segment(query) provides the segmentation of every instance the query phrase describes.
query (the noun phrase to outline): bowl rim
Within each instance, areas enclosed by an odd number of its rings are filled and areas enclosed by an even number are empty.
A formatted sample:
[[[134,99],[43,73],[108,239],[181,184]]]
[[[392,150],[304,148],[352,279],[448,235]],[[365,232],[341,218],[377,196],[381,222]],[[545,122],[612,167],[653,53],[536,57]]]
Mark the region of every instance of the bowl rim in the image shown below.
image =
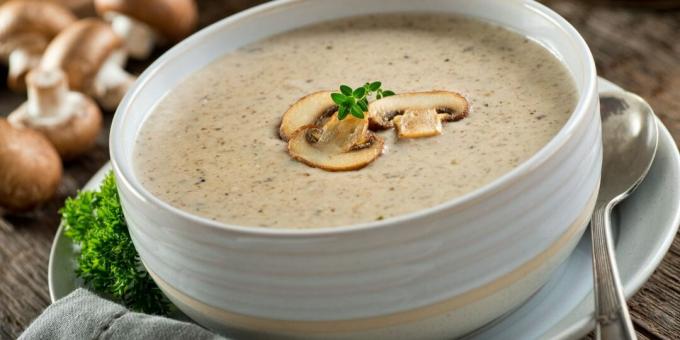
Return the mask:
[[[544,163],[563,147],[587,116],[588,109],[597,97],[597,75],[594,59],[586,42],[574,27],[565,19],[548,7],[533,0],[520,0],[524,6],[532,10],[536,15],[543,16],[563,31],[564,34],[576,43],[584,62],[586,79],[585,86],[580,90],[578,103],[567,121],[553,138],[529,158],[504,174],[468,193],[455,197],[437,205],[377,221],[371,221],[339,226],[310,228],[294,228],[290,227],[270,228],[232,224],[217,221],[191,213],[171,205],[150,192],[139,183],[132,183],[128,178],[136,178],[134,171],[121,167],[119,162],[123,159],[122,151],[117,148],[115,139],[123,128],[124,117],[130,114],[132,103],[143,91],[150,79],[159,72],[172,60],[203,41],[206,37],[221,33],[222,28],[238,22],[243,18],[255,16],[292,5],[297,5],[314,0],[276,0],[255,6],[222,19],[200,30],[167,51],[146,69],[125,96],[116,110],[111,127],[109,140],[111,164],[119,186],[123,186],[139,199],[173,215],[193,223],[245,235],[281,237],[315,237],[375,230],[397,224],[413,222],[443,211],[468,204],[503,189],[528,172]]]

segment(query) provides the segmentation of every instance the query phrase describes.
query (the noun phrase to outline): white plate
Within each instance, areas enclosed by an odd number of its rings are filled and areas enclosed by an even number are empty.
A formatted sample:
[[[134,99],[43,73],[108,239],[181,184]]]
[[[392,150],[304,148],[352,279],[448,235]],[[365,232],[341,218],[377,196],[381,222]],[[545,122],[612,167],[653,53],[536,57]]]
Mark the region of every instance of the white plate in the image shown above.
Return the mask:
[[[654,163],[647,178],[633,195],[622,204],[616,212],[614,223],[617,232],[616,253],[626,297],[632,296],[644,283],[657,267],[668,250],[676,234],[680,218],[680,155],[672,137],[659,120],[660,128],[659,149]],[[555,272],[545,286],[523,305],[496,322],[481,329],[466,337],[470,339],[502,339],[579,338],[594,328],[592,317],[593,309],[590,239],[587,233],[568,260]],[[76,252],[70,240],[63,235],[63,229],[60,225],[55,237],[50,255],[48,274],[50,297],[54,301],[68,294],[83,284],[74,274]],[[95,189],[110,169],[108,163],[85,185],[84,190]],[[600,92],[621,91],[619,87],[600,77]]]

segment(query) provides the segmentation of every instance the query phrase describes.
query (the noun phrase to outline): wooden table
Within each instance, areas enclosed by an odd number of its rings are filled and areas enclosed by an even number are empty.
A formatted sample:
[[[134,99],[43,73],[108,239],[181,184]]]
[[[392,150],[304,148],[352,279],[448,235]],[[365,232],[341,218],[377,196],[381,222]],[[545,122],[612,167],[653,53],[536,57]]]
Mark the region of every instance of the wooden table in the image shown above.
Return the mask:
[[[547,0],[547,4],[571,21],[587,40],[594,54],[600,75],[646,98],[669,129],[677,142],[680,137],[680,10],[666,11],[625,7],[595,6],[587,2],[564,0]],[[103,133],[98,140],[95,149],[80,159],[65,164],[65,175],[57,196],[42,208],[28,214],[0,217],[0,339],[15,339],[22,331],[50,302],[47,285],[47,268],[49,251],[59,220],[57,212],[66,197],[71,196],[108,160],[107,133]],[[629,303],[640,339],[680,339],[680,238],[676,238],[669,253],[658,270]],[[248,0],[200,0],[201,25],[206,25],[232,12],[246,7],[255,2]],[[2,86],[0,90],[0,115],[6,115],[25,99]],[[138,61],[128,67],[134,72],[140,72],[147,64]],[[111,120],[111,113],[105,119],[107,130]],[[0,78],[4,79],[6,70],[1,70]]]

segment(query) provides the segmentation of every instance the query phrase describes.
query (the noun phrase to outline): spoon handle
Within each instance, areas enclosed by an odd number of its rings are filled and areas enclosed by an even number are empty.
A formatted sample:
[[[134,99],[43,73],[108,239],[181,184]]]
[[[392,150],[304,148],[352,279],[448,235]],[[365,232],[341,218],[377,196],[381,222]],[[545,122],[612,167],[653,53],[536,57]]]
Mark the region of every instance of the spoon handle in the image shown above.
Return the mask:
[[[598,204],[591,220],[594,284],[596,319],[596,339],[612,340],[617,339],[636,339],[636,334],[632,324],[622,290],[615,258],[613,240],[612,242],[610,214],[615,203],[613,201],[606,204]]]

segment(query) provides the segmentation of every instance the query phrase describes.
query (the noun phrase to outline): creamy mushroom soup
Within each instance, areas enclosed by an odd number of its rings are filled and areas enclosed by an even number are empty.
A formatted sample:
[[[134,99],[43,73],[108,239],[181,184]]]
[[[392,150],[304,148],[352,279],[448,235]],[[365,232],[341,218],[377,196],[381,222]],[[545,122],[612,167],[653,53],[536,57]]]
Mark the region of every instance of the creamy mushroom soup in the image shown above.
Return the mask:
[[[179,209],[228,224],[274,228],[316,228],[348,225],[385,219],[432,207],[472,191],[498,178],[529,158],[547,143],[567,121],[577,102],[576,88],[565,67],[546,49],[523,36],[500,27],[471,19],[430,14],[397,14],[354,18],[320,24],[285,33],[247,46],[228,54],[185,80],[162,99],[141,129],[135,151],[136,171],[143,184],[150,192]],[[438,90],[454,91],[463,95],[470,104],[469,117],[444,124],[440,135],[426,138],[398,139],[394,129],[376,132],[384,141],[384,153],[363,169],[331,173],[293,160],[278,132],[282,114],[301,97],[322,90],[337,90],[340,84],[358,86],[376,80],[397,93]]]

